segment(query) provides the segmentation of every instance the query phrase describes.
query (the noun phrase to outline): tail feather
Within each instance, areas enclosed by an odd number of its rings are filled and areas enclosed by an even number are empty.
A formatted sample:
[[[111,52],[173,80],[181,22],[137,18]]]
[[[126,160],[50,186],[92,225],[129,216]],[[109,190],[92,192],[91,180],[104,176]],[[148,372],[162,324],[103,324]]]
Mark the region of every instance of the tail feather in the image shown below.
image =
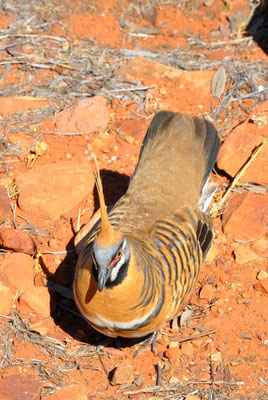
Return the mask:
[[[203,147],[202,151],[206,159],[206,167],[203,182],[203,188],[206,183],[215,164],[218,154],[220,147],[221,142],[216,129],[212,123],[205,119],[201,119],[195,116],[193,119],[195,125],[195,129],[196,135],[204,137]]]

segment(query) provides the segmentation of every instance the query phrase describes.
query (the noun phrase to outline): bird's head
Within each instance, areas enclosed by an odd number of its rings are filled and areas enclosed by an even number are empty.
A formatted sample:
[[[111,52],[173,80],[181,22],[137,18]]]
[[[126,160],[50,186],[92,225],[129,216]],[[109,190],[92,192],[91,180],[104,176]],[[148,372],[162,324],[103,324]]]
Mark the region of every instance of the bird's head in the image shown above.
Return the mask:
[[[95,159],[97,170],[96,177],[96,185],[100,204],[101,218],[101,228],[95,239],[92,248],[92,259],[93,263],[92,270],[94,276],[98,284],[99,291],[101,292],[105,286],[110,287],[114,286],[122,282],[126,275],[130,258],[130,249],[127,241],[120,231],[116,231],[114,230],[108,217],[107,209],[104,197],[102,184],[98,167]]]

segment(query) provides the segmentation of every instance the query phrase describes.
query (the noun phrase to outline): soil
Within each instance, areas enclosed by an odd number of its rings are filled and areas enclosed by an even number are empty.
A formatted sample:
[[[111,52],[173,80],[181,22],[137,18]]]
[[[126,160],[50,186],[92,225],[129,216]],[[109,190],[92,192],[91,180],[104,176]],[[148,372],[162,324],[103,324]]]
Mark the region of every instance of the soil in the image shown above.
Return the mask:
[[[138,159],[141,143],[151,119],[156,112],[165,109],[193,115],[205,115],[215,123],[223,142],[228,138],[228,150],[236,160],[240,160],[237,138],[233,149],[229,139],[239,131],[242,149],[245,144],[242,133],[254,127],[252,133],[256,139],[249,151],[248,158],[267,135],[267,10],[248,0],[215,1],[153,1],[106,0],[86,2],[75,0],[15,2],[11,1],[1,5],[0,24],[0,132],[1,189],[10,196],[6,203],[0,199],[2,226],[10,228],[20,244],[4,245],[0,257],[0,291],[3,299],[0,318],[0,399],[60,399],[67,398],[96,399],[268,399],[267,336],[268,309],[267,216],[267,178],[260,162],[250,165],[257,179],[248,183],[245,175],[233,189],[222,211],[214,214],[215,237],[212,250],[202,268],[188,305],[187,319],[168,323],[158,334],[156,355],[149,348],[133,359],[133,355],[140,345],[126,340],[116,340],[100,335],[83,320],[73,303],[71,292],[74,270],[77,258],[74,249],[74,236],[98,209],[93,177],[85,171],[85,164],[91,172],[92,150],[96,154],[101,171],[107,205],[114,204],[125,191]],[[212,179],[220,185],[213,203],[218,203],[235,176],[222,161],[221,170],[214,171]],[[9,378],[16,385],[18,375],[25,378],[29,385],[33,380],[41,383],[32,389],[33,397],[23,397],[21,392],[4,392],[4,381]],[[77,189],[76,165],[83,164],[83,173],[89,183]],[[123,362],[124,374],[115,382],[112,377],[115,370]],[[83,111],[83,100],[93,98],[92,109]],[[63,205],[56,212],[52,198]],[[254,29],[256,20],[261,21],[258,35]],[[67,168],[74,173],[56,175]],[[237,173],[245,163],[237,161]],[[217,82],[213,77],[222,65]],[[251,20],[251,32],[244,29]],[[31,239],[20,236],[25,231]],[[264,144],[259,153],[267,151]]]

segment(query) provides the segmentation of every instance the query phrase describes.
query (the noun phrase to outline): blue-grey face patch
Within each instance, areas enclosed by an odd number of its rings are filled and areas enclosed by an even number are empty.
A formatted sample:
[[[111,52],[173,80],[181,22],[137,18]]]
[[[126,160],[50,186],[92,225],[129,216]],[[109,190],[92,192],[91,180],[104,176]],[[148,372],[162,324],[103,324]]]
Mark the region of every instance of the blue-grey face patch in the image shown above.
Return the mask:
[[[101,246],[95,242],[94,243],[92,249],[97,265],[101,268],[105,268],[108,267],[113,260],[117,253],[122,243],[121,242],[117,245],[113,245],[106,248],[101,248]]]

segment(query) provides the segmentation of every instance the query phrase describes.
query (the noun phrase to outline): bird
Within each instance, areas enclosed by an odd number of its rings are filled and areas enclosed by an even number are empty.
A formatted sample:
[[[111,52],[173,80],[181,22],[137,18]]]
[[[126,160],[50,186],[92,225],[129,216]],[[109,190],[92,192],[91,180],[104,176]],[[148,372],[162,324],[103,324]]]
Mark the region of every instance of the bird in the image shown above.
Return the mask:
[[[77,307],[83,318],[97,331],[109,337],[141,338],[150,335],[154,335],[169,321],[179,316],[183,311],[213,240],[213,224],[207,210],[217,188],[216,183],[208,182],[218,154],[221,142],[214,124],[203,118],[189,116],[178,112],[160,111],[153,118],[142,143],[137,165],[126,192],[111,209],[107,211],[99,169],[96,173],[96,184],[100,206],[100,219],[88,233],[77,261],[73,286],[74,299]]]

